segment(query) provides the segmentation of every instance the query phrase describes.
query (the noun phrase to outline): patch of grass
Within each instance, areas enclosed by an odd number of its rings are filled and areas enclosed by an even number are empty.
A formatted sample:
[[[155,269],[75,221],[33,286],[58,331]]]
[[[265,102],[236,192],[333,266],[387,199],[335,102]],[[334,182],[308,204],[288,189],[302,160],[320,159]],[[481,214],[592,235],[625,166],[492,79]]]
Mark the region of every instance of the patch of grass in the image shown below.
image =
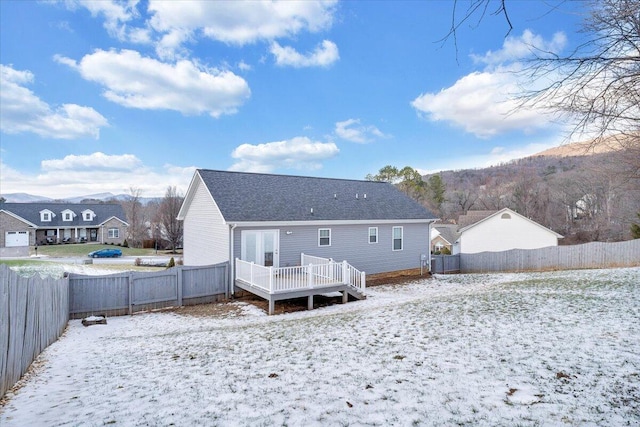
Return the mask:
[[[146,256],[155,254],[155,249],[143,249],[122,247],[115,245],[93,244],[88,244],[66,244],[52,245],[38,246],[38,255],[53,257],[77,257],[86,256],[90,252],[106,248],[119,248],[122,252],[123,256]],[[35,247],[30,247],[30,255],[35,255]]]

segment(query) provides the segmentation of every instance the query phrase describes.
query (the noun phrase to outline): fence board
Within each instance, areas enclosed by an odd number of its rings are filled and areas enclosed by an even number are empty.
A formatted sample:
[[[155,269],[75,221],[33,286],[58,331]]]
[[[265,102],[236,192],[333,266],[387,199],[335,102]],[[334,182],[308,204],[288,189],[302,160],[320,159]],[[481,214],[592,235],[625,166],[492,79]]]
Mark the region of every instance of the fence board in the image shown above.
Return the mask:
[[[43,278],[36,276],[28,278],[19,276],[5,265],[0,266],[0,397],[12,387],[26,371],[35,358],[51,343],[57,339],[65,329],[69,314],[69,284],[68,279]]]
[[[518,249],[501,252],[486,252],[474,254],[460,254],[460,271],[464,273],[505,271],[533,271],[623,267],[640,266],[640,239],[621,242],[593,242],[580,245],[566,246],[557,246],[530,250]]]

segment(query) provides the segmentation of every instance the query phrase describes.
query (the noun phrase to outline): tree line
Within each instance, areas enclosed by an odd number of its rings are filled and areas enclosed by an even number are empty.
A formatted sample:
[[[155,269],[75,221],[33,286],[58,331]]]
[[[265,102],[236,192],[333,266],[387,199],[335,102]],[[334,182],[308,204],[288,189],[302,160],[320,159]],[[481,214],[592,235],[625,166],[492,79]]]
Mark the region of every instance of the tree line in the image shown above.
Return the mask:
[[[517,160],[489,168],[448,171],[422,176],[414,169],[408,166],[401,169],[390,165],[381,168],[376,175],[367,175],[366,179],[393,183],[403,192],[429,209],[433,214],[444,222],[455,222],[470,210],[497,210],[507,207],[565,236],[561,243],[572,244],[593,241],[617,241],[640,237],[640,187],[637,181],[620,172],[619,164],[628,153],[623,151],[586,156],[560,157],[539,156]]]

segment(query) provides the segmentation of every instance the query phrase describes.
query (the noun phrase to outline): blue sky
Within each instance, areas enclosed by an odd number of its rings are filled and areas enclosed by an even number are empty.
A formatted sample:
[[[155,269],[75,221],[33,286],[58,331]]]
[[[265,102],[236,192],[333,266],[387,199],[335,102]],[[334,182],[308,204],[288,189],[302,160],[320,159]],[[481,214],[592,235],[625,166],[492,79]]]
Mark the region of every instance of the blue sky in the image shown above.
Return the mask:
[[[494,0],[479,26],[476,18],[458,29],[457,51],[452,39],[441,43],[452,22],[452,1],[185,2],[149,1],[30,1],[4,0],[0,2],[1,121],[0,194],[24,192],[55,198],[108,192],[125,193],[135,186],[147,197],[161,196],[170,184],[185,192],[196,168],[248,171],[360,179],[386,165],[411,166],[423,172],[484,166],[528,155],[565,142],[566,129],[538,110],[513,109],[512,93],[530,83],[518,80],[513,71],[520,69],[532,46],[565,53],[579,42],[577,32],[584,6],[578,2],[507,1],[514,28],[509,35],[504,17],[491,15],[500,3]],[[461,15],[470,1],[458,0]]]

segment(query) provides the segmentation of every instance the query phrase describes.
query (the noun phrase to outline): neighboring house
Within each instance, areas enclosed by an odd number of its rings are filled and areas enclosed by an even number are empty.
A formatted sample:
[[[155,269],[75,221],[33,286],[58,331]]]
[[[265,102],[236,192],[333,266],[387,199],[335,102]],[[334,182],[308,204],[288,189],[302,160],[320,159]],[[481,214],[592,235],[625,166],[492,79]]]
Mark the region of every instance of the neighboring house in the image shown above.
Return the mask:
[[[465,215],[460,217],[458,221],[458,237],[454,244],[452,253],[476,253],[488,251],[493,252],[505,251],[512,249],[533,249],[552,246],[557,246],[559,238],[563,236],[507,208],[497,211],[470,211]]]
[[[124,242],[128,225],[124,211],[120,204],[82,204],[60,203],[0,203],[0,248],[23,247],[48,244],[91,242],[120,244]]]
[[[184,265],[206,265],[239,259],[270,267],[300,266],[301,253],[340,261],[345,260],[354,267],[369,274],[420,268],[422,255],[428,258],[430,227],[435,218],[430,212],[389,183],[366,181],[206,170],[200,169],[195,172],[178,217],[184,221]]]
[[[459,227],[457,224],[448,224],[436,223],[432,225],[431,236],[431,249],[432,253],[441,253],[444,249],[448,249],[449,253],[453,253],[453,246],[459,236],[457,231]]]

